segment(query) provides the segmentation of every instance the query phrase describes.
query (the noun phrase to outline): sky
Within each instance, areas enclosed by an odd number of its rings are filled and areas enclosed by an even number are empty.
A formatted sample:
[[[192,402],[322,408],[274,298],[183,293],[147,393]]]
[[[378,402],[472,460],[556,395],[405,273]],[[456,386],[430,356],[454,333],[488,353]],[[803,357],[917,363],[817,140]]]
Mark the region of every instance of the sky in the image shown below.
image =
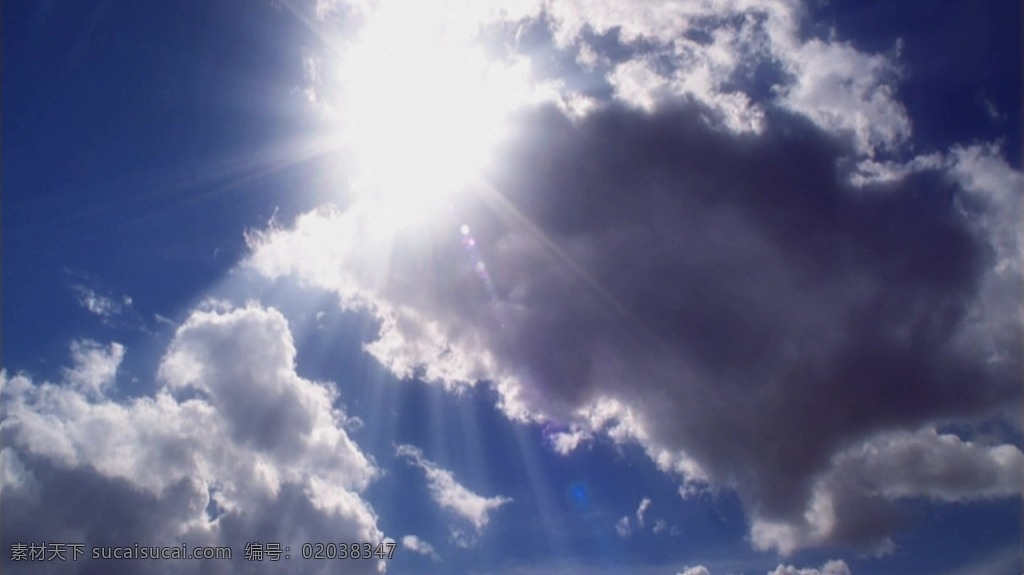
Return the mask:
[[[0,375],[0,561],[9,573],[369,573],[471,575],[1014,575],[1022,572],[1022,443],[1021,22],[1020,5],[1003,1],[907,3],[843,0],[162,0],[137,2],[4,1],[2,16],[2,371]],[[103,559],[103,549],[139,553],[134,545],[229,549],[232,558]],[[325,558],[366,542],[371,558]],[[84,557],[54,555],[80,544]],[[257,561],[252,550],[283,550]]]

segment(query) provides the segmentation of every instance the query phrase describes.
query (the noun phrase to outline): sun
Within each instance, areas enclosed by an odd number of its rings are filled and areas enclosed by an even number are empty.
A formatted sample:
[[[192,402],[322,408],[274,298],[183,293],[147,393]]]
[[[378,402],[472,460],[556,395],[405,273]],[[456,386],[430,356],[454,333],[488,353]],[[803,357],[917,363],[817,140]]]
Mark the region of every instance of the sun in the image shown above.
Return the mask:
[[[350,185],[359,201],[375,203],[391,226],[405,227],[425,220],[472,187],[482,170],[492,159],[491,154],[501,135],[510,112],[530,100],[527,62],[490,62],[476,41],[477,31],[472,20],[432,3],[414,0],[382,2],[376,8],[352,45],[346,50],[340,73],[340,106],[342,131],[356,167]]]

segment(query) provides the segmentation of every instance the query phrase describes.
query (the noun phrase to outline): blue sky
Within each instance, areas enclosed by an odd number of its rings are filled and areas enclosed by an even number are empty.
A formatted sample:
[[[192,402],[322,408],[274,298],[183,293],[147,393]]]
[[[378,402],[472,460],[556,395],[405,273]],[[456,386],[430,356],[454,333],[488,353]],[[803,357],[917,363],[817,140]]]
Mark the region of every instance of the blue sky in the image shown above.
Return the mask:
[[[242,559],[246,542],[277,542],[290,548],[289,572],[723,575],[1016,574],[1021,566],[1021,266],[1020,12],[1008,2],[937,2],[924,6],[854,1],[396,0],[218,1],[6,2],[3,8],[2,544],[5,572],[196,572],[196,561],[17,561],[16,544],[231,546],[235,559],[199,561],[203,573],[250,573],[283,568]],[[390,561],[303,560],[302,543],[395,542]]]

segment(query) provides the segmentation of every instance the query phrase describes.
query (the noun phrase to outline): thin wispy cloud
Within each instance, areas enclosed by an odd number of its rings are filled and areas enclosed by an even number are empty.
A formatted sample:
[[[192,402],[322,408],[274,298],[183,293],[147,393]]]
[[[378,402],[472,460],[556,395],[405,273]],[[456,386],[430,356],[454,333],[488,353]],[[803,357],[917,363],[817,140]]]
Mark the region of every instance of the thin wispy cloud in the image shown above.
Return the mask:
[[[435,561],[440,561],[440,556],[439,555],[432,545],[414,535],[407,535],[402,537],[402,547],[414,553],[420,554],[428,557]]]
[[[468,522],[478,535],[489,522],[491,512],[511,503],[512,499],[502,496],[485,497],[470,490],[455,480],[451,472],[424,458],[420,449],[410,445],[398,445],[395,454],[421,469],[426,477],[428,489],[432,499],[441,508]],[[466,534],[457,529],[453,533],[461,541],[465,541]]]
[[[106,319],[119,314],[122,312],[122,305],[131,305],[131,298],[126,298],[119,302],[110,297],[98,293],[94,290],[83,285],[76,284],[71,287],[75,292],[81,306],[90,312],[96,315]]]

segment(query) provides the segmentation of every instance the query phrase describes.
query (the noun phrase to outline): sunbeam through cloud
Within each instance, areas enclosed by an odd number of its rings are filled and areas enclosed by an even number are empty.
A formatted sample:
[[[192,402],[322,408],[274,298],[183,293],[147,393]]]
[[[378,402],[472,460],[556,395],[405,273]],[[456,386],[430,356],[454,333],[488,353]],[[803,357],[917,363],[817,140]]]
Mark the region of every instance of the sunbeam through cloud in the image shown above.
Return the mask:
[[[1024,320],[1021,141],[1021,7],[1011,1],[888,3],[872,0],[260,0],[115,4],[101,1],[4,4],[3,336],[0,376],[0,543],[4,573],[428,573],[517,575],[811,575],[1020,574]]]

